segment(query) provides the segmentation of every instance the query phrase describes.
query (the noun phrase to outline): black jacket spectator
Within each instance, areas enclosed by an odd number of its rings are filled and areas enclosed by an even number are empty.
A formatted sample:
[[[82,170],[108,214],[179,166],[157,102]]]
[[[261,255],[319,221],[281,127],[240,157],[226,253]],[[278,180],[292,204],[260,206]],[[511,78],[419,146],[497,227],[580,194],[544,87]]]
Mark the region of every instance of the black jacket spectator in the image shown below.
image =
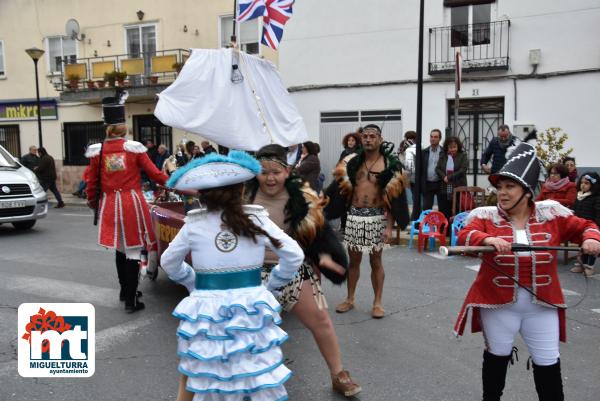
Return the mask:
[[[317,155],[318,148],[311,142],[307,142],[303,144],[304,153],[295,169],[297,173],[304,181],[308,182],[312,189],[316,191],[320,190],[319,176],[321,172],[319,159]]]
[[[507,161],[506,156],[506,152],[508,148],[514,146],[518,145],[518,138],[511,136],[510,141],[507,147],[502,146],[498,137],[494,137],[490,142],[483,154],[480,164],[487,164],[492,158],[491,174],[495,173],[501,169]]]
[[[35,172],[42,186],[47,183],[55,182],[57,178],[56,170],[55,166],[55,162],[51,155],[46,154],[41,157],[38,167]]]
[[[21,159],[21,164],[31,170],[34,171],[37,166],[38,166],[40,162],[40,158],[38,156],[31,153],[27,153],[27,154],[22,156]]]
[[[600,177],[597,173],[590,172],[582,174],[577,183],[577,187],[578,191],[576,200],[573,206],[574,215],[589,220],[594,221],[599,228],[600,226]],[[583,179],[587,180],[591,185],[591,189],[586,197],[581,191],[581,182]]]
[[[573,206],[574,214],[579,217],[589,220],[594,221],[600,228],[600,196],[596,195],[592,195],[587,197],[582,200],[576,200]]]

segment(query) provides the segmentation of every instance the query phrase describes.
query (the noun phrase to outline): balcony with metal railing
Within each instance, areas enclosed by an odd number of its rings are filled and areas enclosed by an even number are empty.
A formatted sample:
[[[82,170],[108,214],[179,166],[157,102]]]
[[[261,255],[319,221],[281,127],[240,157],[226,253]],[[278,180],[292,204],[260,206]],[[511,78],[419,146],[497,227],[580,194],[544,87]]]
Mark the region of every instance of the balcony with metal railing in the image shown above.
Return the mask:
[[[130,97],[143,98],[153,98],[158,93],[173,82],[190,54],[189,50],[179,49],[154,51],[150,54],[139,53],[135,55],[125,54],[102,56],[76,59],[73,63],[65,64],[60,76],[53,83],[55,87],[60,92],[60,100],[65,101],[97,102],[114,92],[114,87],[123,87],[128,90]]]
[[[509,66],[510,20],[503,20],[486,23],[433,28],[429,29],[429,75],[452,72],[455,68],[455,52],[460,49],[462,59],[462,68],[464,72],[492,70],[507,70]]]

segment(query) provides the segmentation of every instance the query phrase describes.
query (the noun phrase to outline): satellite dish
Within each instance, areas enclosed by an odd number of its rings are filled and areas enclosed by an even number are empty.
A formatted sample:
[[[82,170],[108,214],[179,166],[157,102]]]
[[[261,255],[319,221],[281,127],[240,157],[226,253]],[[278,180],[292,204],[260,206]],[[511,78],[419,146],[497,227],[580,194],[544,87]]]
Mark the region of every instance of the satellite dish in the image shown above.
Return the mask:
[[[79,41],[83,40],[85,37],[84,33],[81,36],[81,38],[79,38],[80,28],[79,24],[77,20],[72,18],[67,21],[65,26],[65,30],[66,36],[72,39],[75,39]]]

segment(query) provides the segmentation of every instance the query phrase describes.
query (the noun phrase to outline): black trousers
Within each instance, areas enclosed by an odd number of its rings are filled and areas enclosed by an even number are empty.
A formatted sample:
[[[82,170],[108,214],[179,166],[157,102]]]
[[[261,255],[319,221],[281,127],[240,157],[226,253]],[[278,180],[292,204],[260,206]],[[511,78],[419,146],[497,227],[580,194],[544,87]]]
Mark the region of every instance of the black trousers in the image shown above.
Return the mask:
[[[434,202],[434,197],[438,196],[437,197],[438,203],[439,206],[440,201],[441,181],[431,182],[433,181],[426,181],[423,190],[423,210],[428,210],[432,209]]]
[[[452,194],[442,193],[438,195],[438,205],[439,211],[443,213],[448,220],[449,220],[452,215],[452,198],[451,200]]]
[[[124,296],[126,305],[134,305],[137,290],[139,274],[139,260],[127,259],[125,254],[116,250],[116,264],[118,277],[122,292]]]
[[[56,181],[48,182],[44,181],[46,182],[39,182],[42,187],[44,191],[50,190],[54,195],[59,204],[60,203],[64,202],[63,201],[62,197],[56,186]]]

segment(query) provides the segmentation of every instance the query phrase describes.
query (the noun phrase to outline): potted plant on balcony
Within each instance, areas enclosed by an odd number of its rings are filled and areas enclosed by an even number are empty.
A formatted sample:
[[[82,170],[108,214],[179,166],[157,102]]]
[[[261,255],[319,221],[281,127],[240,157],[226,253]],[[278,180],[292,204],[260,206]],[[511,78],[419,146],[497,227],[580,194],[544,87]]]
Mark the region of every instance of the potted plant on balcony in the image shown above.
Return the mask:
[[[97,84],[98,88],[104,88],[106,84],[106,80],[102,79],[104,80],[101,80],[97,81]]]
[[[87,88],[91,90],[95,89],[95,82],[92,80],[88,80],[87,82],[86,80]]]
[[[67,80],[69,81],[69,87],[72,89],[77,89],[80,80],[80,76],[76,74],[71,74],[67,76]]]
[[[183,67],[185,63],[186,62],[177,62],[172,65],[172,68],[176,70],[177,73],[179,74]]]
[[[127,76],[127,72],[125,71],[115,71],[115,78],[119,85],[121,87],[125,86],[124,83]]]
[[[152,75],[147,77],[151,84],[157,84],[158,82],[159,77],[156,75]]]
[[[116,71],[112,70],[114,71],[104,73],[104,81],[108,83],[109,87],[113,87],[115,86],[116,76]]]

